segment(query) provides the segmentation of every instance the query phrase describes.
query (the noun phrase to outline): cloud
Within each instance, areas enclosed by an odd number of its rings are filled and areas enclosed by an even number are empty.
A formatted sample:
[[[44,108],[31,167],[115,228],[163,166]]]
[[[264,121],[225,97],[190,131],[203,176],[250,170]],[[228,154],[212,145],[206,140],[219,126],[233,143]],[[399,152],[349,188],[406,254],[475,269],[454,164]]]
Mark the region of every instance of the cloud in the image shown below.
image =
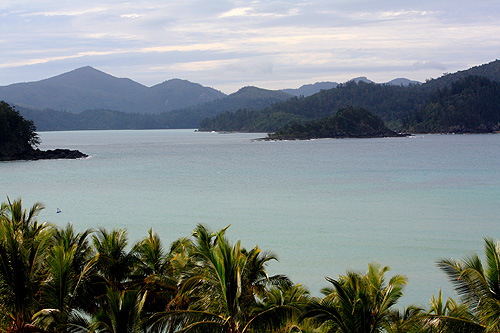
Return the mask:
[[[120,17],[125,18],[131,18],[133,19],[141,17],[141,15],[137,14],[123,14],[121,15],[120,16]]]
[[[244,16],[250,16],[253,12],[253,8],[251,7],[241,7],[239,8],[234,8],[220,15],[219,17],[223,18],[225,17]]]
[[[415,69],[416,70],[425,70],[432,69],[441,70],[445,70],[447,69],[445,65],[439,62],[435,61],[427,60],[429,61],[419,61],[414,63],[413,66]]]
[[[209,83],[216,82],[225,88],[234,85],[234,89],[255,82],[265,83],[268,87],[291,86],[292,82],[304,81],[312,83],[316,80],[341,80],[359,76],[382,75],[408,78],[423,81],[430,76],[440,75],[444,70],[451,71],[463,69],[498,58],[500,28],[497,18],[500,14],[500,6],[497,1],[487,0],[488,11],[473,3],[460,0],[422,1],[414,3],[382,0],[376,2],[369,0],[290,0],[214,0],[209,2],[202,0],[147,0],[136,2],[122,0],[108,1],[89,0],[83,5],[70,1],[64,2],[53,0],[6,0],[1,2],[2,50],[0,57],[0,84],[7,84],[26,80],[26,74],[40,78],[59,69],[91,65],[128,77],[127,70],[134,68],[132,79],[154,85],[173,76]]]
[[[29,16],[41,15],[44,16],[77,16],[97,13],[102,12],[104,12],[108,9],[105,7],[94,7],[92,8],[83,8],[79,9],[61,10],[49,11],[33,12],[24,14],[24,15]]]
[[[250,59],[252,60],[245,60],[231,63],[227,65],[223,68],[221,70],[232,72],[249,74],[254,75],[269,75],[273,73],[274,64],[272,61],[266,60]]]

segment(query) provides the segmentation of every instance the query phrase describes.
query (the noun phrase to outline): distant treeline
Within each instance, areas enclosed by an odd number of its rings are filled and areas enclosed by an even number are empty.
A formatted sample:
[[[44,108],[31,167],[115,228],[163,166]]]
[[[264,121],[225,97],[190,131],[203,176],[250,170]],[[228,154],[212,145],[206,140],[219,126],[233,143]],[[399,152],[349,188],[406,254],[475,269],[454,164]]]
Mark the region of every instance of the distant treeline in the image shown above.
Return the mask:
[[[289,99],[291,95],[277,91],[273,91],[251,87],[244,87],[237,92],[226,97],[188,108],[169,111],[156,114],[134,113],[100,109],[96,110],[87,110],[80,113],[75,113],[50,109],[36,110],[20,106],[16,107],[26,119],[33,120],[38,130],[44,131],[73,130],[140,129],[197,128],[202,120],[208,117],[212,117],[222,112],[244,108],[255,110]]]

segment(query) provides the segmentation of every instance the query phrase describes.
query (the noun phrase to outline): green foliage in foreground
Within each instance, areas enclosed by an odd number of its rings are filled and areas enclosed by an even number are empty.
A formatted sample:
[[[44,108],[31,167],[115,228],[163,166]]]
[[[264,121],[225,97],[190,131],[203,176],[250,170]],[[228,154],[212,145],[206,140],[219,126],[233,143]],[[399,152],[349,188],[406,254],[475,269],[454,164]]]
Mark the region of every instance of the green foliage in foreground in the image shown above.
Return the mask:
[[[337,278],[326,278],[332,287],[323,289],[323,297],[312,297],[302,285],[293,283],[284,275],[268,276],[266,266],[277,258],[272,252],[264,252],[257,246],[246,250],[239,241],[232,243],[226,236],[226,228],[215,232],[203,225],[197,225],[190,238],[179,238],[167,249],[153,230],[143,239],[129,247],[126,231],[121,229],[76,232],[71,224],[61,228],[37,221],[37,215],[44,207],[38,202],[29,209],[23,208],[21,200],[8,200],[0,206],[0,332],[226,332],[231,333],[284,332],[500,332],[500,242],[492,239],[485,239],[486,260],[483,264],[476,254],[461,260],[448,259],[437,262],[456,287],[460,302],[451,299],[443,300],[441,294],[432,296],[429,309],[410,306],[402,310],[395,308],[408,279],[402,275],[387,276],[388,268],[375,263],[369,264],[366,272],[349,271]]]

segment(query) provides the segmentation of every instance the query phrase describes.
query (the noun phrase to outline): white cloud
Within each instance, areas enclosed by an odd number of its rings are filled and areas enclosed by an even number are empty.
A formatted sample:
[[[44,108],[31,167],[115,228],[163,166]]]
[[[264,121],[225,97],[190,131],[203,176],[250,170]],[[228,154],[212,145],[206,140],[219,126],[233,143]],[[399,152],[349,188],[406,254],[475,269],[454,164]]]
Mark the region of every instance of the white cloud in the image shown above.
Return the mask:
[[[416,3],[358,0],[261,1],[225,0],[174,0],[170,1],[148,0],[133,2],[118,0],[107,2],[88,0],[85,5],[72,1],[62,2],[54,0],[5,0],[0,6],[2,45],[0,56],[0,85],[27,80],[22,75],[37,73],[42,79],[45,73],[53,73],[55,68],[64,69],[89,65],[100,66],[127,77],[126,69],[133,68],[136,81],[154,84],[174,76],[183,78],[183,74],[196,82],[198,76],[203,82],[237,87],[259,82],[271,87],[302,80],[311,83],[326,77],[339,81],[345,77],[380,75],[404,76],[422,81],[431,76],[439,76],[443,70],[454,71],[493,60],[498,57],[500,27],[497,22],[500,11],[500,3],[487,0],[489,10],[462,0],[440,2],[425,0]]]
[[[123,14],[119,17],[126,18],[131,18],[133,19],[141,17],[141,15],[137,14]]]
[[[242,7],[238,8],[235,8],[228,11],[218,16],[223,18],[225,17],[244,16],[250,16],[253,11],[252,7]]]
[[[436,69],[441,70],[446,70],[446,66],[440,62],[427,60],[428,61],[419,61],[414,63],[413,65],[416,70]]]
[[[94,7],[92,8],[85,8],[66,10],[45,11],[37,12],[33,12],[25,14],[23,15],[28,16],[33,16],[37,15],[48,16],[78,16],[82,15],[93,14],[107,11],[107,7]]]

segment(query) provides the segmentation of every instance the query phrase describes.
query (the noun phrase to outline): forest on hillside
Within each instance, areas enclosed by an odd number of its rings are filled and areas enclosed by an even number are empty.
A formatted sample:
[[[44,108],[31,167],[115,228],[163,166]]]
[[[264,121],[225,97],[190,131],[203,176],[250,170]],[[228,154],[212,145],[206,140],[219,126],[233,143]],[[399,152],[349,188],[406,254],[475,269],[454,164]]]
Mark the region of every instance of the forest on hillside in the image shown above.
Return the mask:
[[[423,108],[415,112],[410,113],[403,121],[403,128],[412,133],[486,133],[495,132],[500,130],[500,83],[491,81],[486,78],[478,76],[469,76],[452,83],[450,88],[439,89],[432,95],[429,103]]]
[[[283,274],[267,275],[267,266],[276,261],[277,256],[256,246],[248,248],[227,238],[225,228],[217,231],[199,223],[190,235],[182,236],[170,244],[164,244],[158,234],[152,230],[135,244],[130,245],[126,229],[103,229],[78,231],[70,224],[64,227],[38,221],[37,216],[44,207],[42,203],[34,203],[29,209],[24,207],[21,199],[8,200],[0,205],[0,329],[4,332],[35,332],[44,333],[67,332],[225,332],[229,333],[258,332],[343,332],[347,333],[374,332],[500,332],[500,282],[500,241],[488,238],[484,241],[484,263],[476,253],[463,259],[439,259],[437,264],[454,286],[459,299],[443,299],[441,292],[430,296],[429,307],[408,306],[402,309],[397,307],[408,279],[402,274],[389,275],[389,267],[370,262],[367,271],[348,271],[337,277],[326,277],[327,288],[322,289],[320,297],[313,297],[305,286],[291,280]]]
[[[395,137],[404,136],[403,134],[399,134],[389,129],[382,120],[381,118],[373,114],[362,108],[354,108],[349,106],[341,109],[333,116],[302,123],[295,122],[280,129],[274,133],[269,134],[267,140],[285,140],[329,138],[363,138],[386,137]]]
[[[333,116],[341,109],[346,107],[363,108],[379,117],[394,131],[412,133],[488,133],[498,131],[498,98],[495,83],[500,82],[500,61],[496,60],[490,63],[429,80],[423,84],[411,84],[407,86],[358,81],[350,81],[306,97],[300,96],[293,97],[281,91],[273,91],[251,87],[244,87],[236,93],[193,106],[154,114],[124,112],[119,110],[97,109],[74,113],[62,110],[45,109],[41,110],[19,106],[17,108],[25,118],[32,120],[39,130],[135,129],[197,128],[203,131],[273,132],[295,123],[303,124],[311,121]],[[481,82],[469,77],[483,77]]]
[[[314,95],[307,97],[295,97],[289,100],[257,111],[249,112],[245,110],[220,114],[213,118],[203,120],[200,125],[199,130],[232,131],[259,132],[273,132],[293,122],[301,122],[333,116],[340,109],[348,106],[364,108],[378,116],[388,123],[391,128],[401,128],[401,119],[409,113],[418,110],[428,102],[430,95],[417,86],[411,86],[407,87],[401,86],[383,85],[372,83],[350,81],[328,90],[324,90]]]
[[[202,121],[199,130],[260,132],[275,132],[293,124],[311,122],[309,121],[335,116],[339,110],[346,107],[363,108],[381,118],[392,130],[410,133],[488,133],[498,131],[500,119],[500,96],[499,83],[480,76],[467,76],[457,80],[447,87],[433,91],[419,86],[393,86],[362,82],[350,82],[305,98],[293,98],[287,101],[256,111],[243,110],[235,112],[222,113],[213,118]]]

